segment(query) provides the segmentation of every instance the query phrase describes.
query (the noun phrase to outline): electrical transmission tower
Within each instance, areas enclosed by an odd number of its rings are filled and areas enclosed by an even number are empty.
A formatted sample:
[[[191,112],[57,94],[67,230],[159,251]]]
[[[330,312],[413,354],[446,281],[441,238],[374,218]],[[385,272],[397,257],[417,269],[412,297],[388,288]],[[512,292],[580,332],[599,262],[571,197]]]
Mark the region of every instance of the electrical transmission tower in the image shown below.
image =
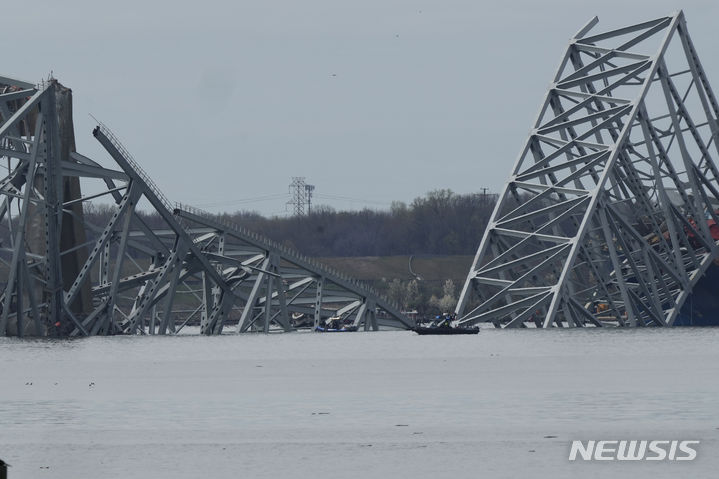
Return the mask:
[[[683,305],[713,261],[719,258],[715,225],[719,224],[719,171],[715,163],[719,155],[719,107],[688,33],[682,11],[673,15],[606,32],[590,32],[598,20],[594,18],[572,38],[551,85],[532,130],[503,189],[464,286],[456,311],[462,324],[489,322],[501,327],[610,325],[631,326],[646,325],[673,326]]]
[[[311,203],[313,192],[316,186],[305,184],[305,177],[292,177],[292,182],[289,186],[289,191],[291,198],[286,204],[291,205],[294,216],[303,216],[311,213]]]

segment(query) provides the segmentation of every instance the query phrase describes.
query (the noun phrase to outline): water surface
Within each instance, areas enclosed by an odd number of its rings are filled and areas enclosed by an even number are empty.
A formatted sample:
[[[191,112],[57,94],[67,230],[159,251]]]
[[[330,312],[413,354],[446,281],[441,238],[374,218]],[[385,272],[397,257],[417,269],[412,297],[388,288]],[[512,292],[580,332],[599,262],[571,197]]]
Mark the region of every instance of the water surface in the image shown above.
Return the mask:
[[[0,338],[0,457],[13,465],[10,478],[126,478],[130,477],[217,478],[332,478],[393,477],[424,478],[530,477],[537,478],[604,477],[624,478],[713,477],[719,465],[719,328],[615,330],[484,330],[477,336],[419,336],[408,332],[154,337],[98,337],[61,341]],[[681,463],[570,463],[567,459],[571,439],[701,439],[697,461]]]

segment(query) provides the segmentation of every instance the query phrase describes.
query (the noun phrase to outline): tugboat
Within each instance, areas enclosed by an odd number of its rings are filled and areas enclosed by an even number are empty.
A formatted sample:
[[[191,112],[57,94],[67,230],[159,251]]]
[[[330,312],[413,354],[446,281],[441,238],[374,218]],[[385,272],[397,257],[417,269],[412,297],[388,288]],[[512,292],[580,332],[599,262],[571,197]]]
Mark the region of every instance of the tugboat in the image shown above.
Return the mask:
[[[423,326],[419,322],[413,329],[418,335],[446,335],[469,334],[479,334],[479,327],[467,327],[451,326],[456,317],[454,314],[443,314],[445,315],[439,316],[427,326]]]

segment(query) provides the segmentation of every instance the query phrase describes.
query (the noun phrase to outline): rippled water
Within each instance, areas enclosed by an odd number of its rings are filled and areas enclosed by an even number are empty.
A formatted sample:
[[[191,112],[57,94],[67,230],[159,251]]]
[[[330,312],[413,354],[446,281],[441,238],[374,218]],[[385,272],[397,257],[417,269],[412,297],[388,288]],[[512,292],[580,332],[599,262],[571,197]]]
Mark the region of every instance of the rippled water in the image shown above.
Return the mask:
[[[553,478],[586,477],[714,477],[719,465],[719,329],[676,329],[512,331],[483,330],[478,336],[421,337],[409,332],[155,337],[98,337],[67,341],[0,339],[0,457],[13,465],[9,478],[60,477],[74,478],[165,477],[181,478],[280,477],[344,478],[376,477],[455,478],[502,477]],[[567,460],[571,439],[700,439],[697,461],[677,463],[572,463]]]

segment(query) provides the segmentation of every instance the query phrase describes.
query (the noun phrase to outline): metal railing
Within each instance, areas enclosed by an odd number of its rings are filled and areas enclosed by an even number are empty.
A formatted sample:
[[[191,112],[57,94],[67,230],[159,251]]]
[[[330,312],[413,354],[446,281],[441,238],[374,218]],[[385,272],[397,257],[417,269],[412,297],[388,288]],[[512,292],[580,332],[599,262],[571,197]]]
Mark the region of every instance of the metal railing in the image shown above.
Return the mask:
[[[147,173],[142,168],[139,164],[124,146],[113,132],[105,124],[93,117],[97,122],[99,127],[102,132],[110,141],[113,145],[121,154],[152,192],[160,201],[167,210],[167,211],[172,212],[173,208],[171,203]]]

